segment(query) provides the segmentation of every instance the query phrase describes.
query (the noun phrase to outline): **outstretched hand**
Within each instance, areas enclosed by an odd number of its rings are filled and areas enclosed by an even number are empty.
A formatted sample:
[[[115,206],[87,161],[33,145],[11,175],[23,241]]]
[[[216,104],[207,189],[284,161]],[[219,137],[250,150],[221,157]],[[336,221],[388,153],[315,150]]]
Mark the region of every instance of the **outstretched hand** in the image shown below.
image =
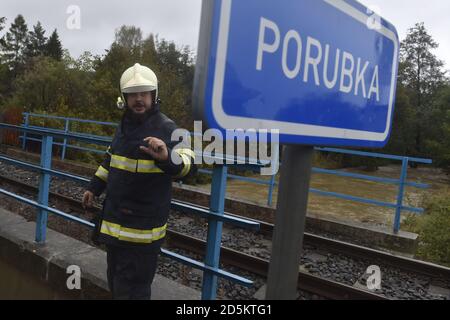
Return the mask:
[[[94,194],[90,191],[88,190],[84,192],[82,201],[82,205],[85,210],[92,207],[93,206]]]
[[[147,142],[148,146],[140,146],[140,150],[150,155],[154,159],[158,161],[166,161],[168,158],[168,150],[166,145],[165,142],[160,139],[153,137],[148,137],[143,140]]]

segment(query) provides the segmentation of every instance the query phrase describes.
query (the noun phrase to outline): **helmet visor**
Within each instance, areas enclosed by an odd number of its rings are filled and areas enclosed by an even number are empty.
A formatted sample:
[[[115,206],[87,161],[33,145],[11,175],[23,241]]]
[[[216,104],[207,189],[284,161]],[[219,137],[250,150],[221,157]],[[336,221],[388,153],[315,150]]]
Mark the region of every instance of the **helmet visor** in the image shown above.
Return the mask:
[[[132,93],[145,92],[152,91],[156,90],[156,87],[151,85],[139,85],[135,86],[131,86],[123,89],[122,93]]]

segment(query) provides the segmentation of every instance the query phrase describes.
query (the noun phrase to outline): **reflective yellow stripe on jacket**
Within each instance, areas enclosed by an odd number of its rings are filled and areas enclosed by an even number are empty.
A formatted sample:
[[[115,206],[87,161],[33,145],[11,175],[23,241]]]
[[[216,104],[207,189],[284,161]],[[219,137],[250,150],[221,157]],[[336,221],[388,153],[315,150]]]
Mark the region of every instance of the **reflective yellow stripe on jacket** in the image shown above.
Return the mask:
[[[164,173],[161,169],[157,167],[154,160],[132,159],[121,156],[116,155],[112,155],[111,158],[110,166],[119,169],[124,170],[135,173],[135,172],[142,173]]]
[[[165,173],[158,167],[157,167],[154,160],[132,159],[122,156],[112,154],[111,156],[110,167],[116,168],[134,173],[136,172],[141,173]],[[195,153],[190,149],[174,149],[173,151],[177,153],[181,158],[183,164],[183,168],[180,173],[176,177],[182,177],[186,176],[189,172],[191,167],[191,158],[195,160]]]
[[[189,172],[191,167],[191,159],[195,159],[195,154],[191,149],[181,148],[179,149],[174,149],[173,151],[177,153],[181,157],[183,164],[183,168],[181,172],[176,176],[177,178],[186,176]]]
[[[124,170],[131,172],[136,172],[137,164],[137,160],[128,158],[122,156],[114,155],[114,153],[111,157],[110,166],[111,167]]]
[[[98,170],[96,171],[95,176],[99,177],[101,179],[106,182],[107,182],[108,174],[109,174],[108,170],[106,170],[103,166],[99,166]]]
[[[163,173],[163,171],[159,168],[156,165],[154,160],[138,160],[137,165],[137,172],[144,173]]]
[[[137,243],[150,243],[157,240],[164,238],[165,234],[166,234],[167,224],[161,227],[156,228],[149,230],[143,230],[139,229],[127,228],[115,223],[110,222],[103,220],[102,223],[100,232],[118,239],[119,240]]]

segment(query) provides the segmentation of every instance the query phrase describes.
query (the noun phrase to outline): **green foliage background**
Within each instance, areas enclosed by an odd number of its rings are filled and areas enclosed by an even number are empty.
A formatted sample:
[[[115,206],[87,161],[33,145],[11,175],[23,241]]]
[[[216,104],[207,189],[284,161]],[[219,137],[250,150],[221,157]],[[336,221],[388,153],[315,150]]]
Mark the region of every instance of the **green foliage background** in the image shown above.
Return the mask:
[[[445,265],[450,267],[450,189],[445,192],[426,199],[424,204],[425,210],[425,214],[420,216],[418,215],[409,215],[405,220],[402,227],[406,230],[419,234],[419,246],[417,256],[425,260]]]

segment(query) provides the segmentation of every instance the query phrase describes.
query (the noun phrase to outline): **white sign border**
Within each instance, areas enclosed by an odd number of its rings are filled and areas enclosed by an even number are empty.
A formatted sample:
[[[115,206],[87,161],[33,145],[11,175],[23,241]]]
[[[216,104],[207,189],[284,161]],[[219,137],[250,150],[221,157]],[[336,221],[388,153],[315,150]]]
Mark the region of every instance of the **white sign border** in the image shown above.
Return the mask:
[[[395,57],[398,57],[399,42],[396,34],[382,25],[380,29],[375,30],[394,42],[394,47],[391,86],[389,105],[385,131],[382,133],[312,125],[262,119],[258,119],[227,115],[224,111],[222,104],[223,92],[223,86],[225,74],[228,39],[232,0],[222,0],[215,70],[212,99],[212,113],[217,123],[224,129],[279,129],[281,134],[301,136],[308,136],[322,138],[334,138],[339,139],[362,140],[381,142],[386,140],[389,133],[389,124],[393,110],[396,82],[396,73],[398,61]],[[322,0],[360,22],[366,26],[369,16],[358,10],[347,3],[343,0]]]

